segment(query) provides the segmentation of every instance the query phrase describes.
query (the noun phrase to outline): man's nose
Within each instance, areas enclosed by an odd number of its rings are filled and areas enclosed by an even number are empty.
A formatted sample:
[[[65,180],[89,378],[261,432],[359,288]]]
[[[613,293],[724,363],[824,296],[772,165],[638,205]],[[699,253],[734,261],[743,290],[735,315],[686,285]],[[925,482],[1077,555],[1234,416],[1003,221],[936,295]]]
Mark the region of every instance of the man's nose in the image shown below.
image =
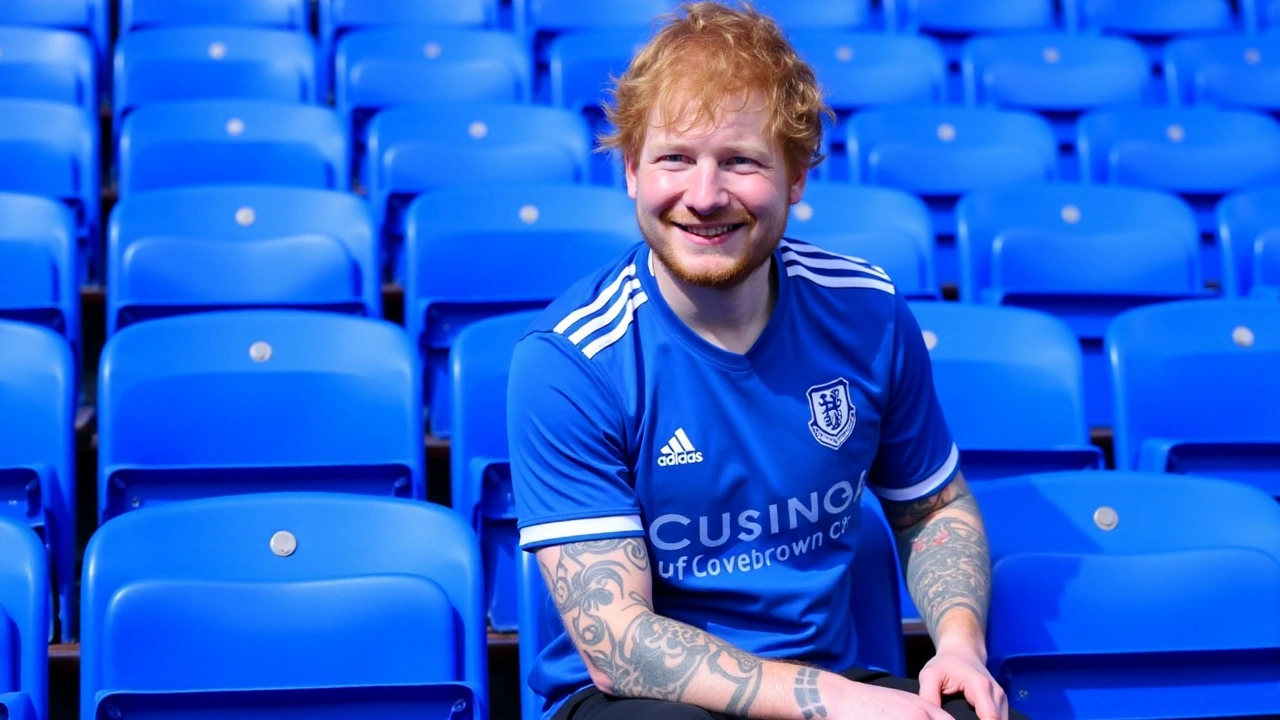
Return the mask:
[[[728,204],[728,193],[724,183],[724,177],[721,169],[717,164],[709,162],[699,162],[694,169],[690,185],[686,194],[686,203],[693,212],[700,215],[708,215],[713,213]]]

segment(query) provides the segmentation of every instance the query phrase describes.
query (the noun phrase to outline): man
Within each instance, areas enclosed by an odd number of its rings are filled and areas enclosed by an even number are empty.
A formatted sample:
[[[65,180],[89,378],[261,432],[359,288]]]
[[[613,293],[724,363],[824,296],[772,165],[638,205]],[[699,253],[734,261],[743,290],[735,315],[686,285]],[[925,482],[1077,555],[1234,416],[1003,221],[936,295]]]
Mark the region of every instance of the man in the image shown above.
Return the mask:
[[[668,718],[892,718],[1009,717],[1004,694],[985,668],[984,630],[990,583],[988,551],[980,515],[956,464],[958,454],[940,413],[919,328],[883,271],[865,262],[782,239],[789,206],[799,201],[817,153],[825,108],[814,76],[767,17],[703,2],[690,5],[639,52],[617,86],[610,118],[618,131],[603,142],[621,151],[645,244],[557,300],[515,349],[509,392],[509,430],[522,548],[534,552],[567,630],[541,656],[529,679],[557,720]],[[859,494],[866,488],[879,495],[896,530],[909,584],[938,650],[915,683],[853,668],[857,645],[849,609],[859,594],[895,590],[861,584],[846,571],[857,543]]]

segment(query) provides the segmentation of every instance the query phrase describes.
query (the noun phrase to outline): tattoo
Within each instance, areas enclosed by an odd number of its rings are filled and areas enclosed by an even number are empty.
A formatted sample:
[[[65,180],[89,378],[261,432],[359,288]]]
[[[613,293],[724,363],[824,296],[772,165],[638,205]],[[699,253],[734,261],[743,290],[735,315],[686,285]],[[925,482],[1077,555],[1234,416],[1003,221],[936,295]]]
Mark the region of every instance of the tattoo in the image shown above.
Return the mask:
[[[966,609],[975,617],[981,629],[985,630],[991,583],[989,550],[985,534],[981,528],[980,515],[976,502],[964,482],[954,483],[942,492],[915,503],[893,504],[890,520],[898,529],[898,543],[908,587],[930,634],[936,638],[936,631],[944,615],[956,608]]]
[[[818,687],[819,670],[811,668],[802,668],[798,671],[795,681],[795,695],[800,710],[806,720],[811,720],[816,717],[827,717],[827,711],[822,701]]]
[[[555,564],[538,563],[572,639],[583,656],[608,682],[608,692],[615,695],[682,701],[691,682],[701,674],[715,678],[721,686],[727,685],[730,695],[723,710],[728,714],[745,715],[758,695],[763,678],[763,661],[691,626],[655,614],[647,598],[627,588],[634,574],[651,572],[644,540],[633,538],[561,545]],[[604,618],[608,613],[638,610],[625,629],[615,636]]]

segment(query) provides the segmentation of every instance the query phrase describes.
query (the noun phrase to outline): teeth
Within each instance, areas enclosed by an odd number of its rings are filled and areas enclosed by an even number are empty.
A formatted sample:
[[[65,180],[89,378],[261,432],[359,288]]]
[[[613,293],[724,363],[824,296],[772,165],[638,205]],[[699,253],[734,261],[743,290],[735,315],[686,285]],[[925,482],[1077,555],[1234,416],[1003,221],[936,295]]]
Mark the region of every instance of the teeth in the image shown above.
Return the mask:
[[[700,227],[684,227],[688,232],[703,237],[714,237],[727,232],[735,226],[733,225],[716,225],[718,226]]]

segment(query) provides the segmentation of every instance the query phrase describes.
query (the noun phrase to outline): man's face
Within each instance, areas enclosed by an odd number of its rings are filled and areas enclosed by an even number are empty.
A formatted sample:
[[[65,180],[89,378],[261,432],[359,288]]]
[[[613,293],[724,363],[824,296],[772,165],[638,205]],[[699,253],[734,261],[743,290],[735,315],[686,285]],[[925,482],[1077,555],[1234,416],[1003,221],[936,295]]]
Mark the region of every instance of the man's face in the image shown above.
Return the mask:
[[[685,128],[686,123],[661,123],[659,115],[652,118],[638,157],[626,158],[626,177],[629,196],[635,199],[640,230],[660,261],[679,280],[695,286],[723,289],[735,287],[768,260],[785,231],[788,207],[800,200],[806,179],[803,171],[791,178],[776,142],[765,134],[764,102],[754,93],[740,110],[721,111],[712,125],[700,124]],[[724,106],[737,108],[741,98],[728,98]]]

